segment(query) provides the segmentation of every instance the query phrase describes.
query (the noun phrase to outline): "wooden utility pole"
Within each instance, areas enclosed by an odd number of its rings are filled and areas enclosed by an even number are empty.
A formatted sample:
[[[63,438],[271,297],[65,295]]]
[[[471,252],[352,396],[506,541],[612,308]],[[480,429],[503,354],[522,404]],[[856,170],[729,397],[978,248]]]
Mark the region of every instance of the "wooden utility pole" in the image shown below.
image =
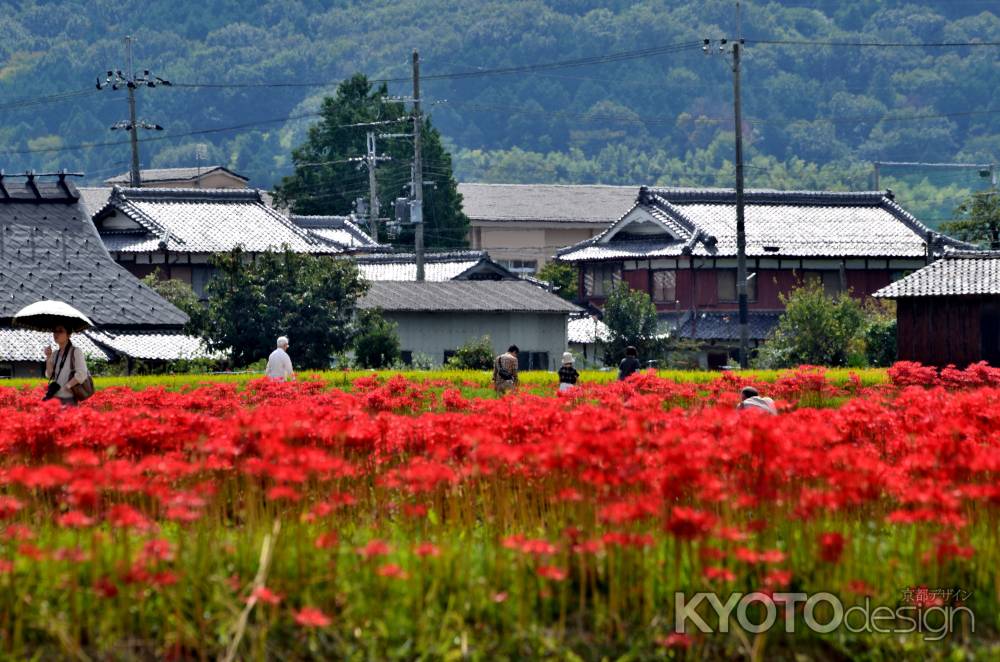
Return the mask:
[[[415,48],[412,57],[413,101],[413,125],[414,155],[412,180],[413,190],[413,201],[411,209],[411,221],[414,225],[416,264],[416,278],[418,282],[424,280],[424,232],[422,208],[423,192],[421,150],[421,131],[422,125],[419,68],[419,54]]]
[[[742,39],[737,39],[732,46],[733,64],[734,110],[735,134],[736,202],[737,286],[739,325],[739,359],[741,368],[746,369],[748,365],[749,355],[748,305],[746,259],[745,202],[741,99],[741,55]]]
[[[132,40],[131,36],[125,36],[127,55],[128,78],[126,84],[128,97],[130,138],[131,152],[130,185],[133,189],[141,186],[138,144],[138,130],[136,112],[135,89],[136,88],[133,65]]]

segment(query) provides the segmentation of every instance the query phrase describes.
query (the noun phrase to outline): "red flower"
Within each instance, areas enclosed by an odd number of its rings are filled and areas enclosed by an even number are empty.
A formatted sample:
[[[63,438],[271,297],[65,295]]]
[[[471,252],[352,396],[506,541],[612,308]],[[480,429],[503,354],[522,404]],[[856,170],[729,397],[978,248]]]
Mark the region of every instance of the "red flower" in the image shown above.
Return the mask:
[[[81,511],[73,510],[57,516],[57,523],[60,527],[69,528],[83,528],[91,526],[94,522],[94,520]]]
[[[300,611],[296,612],[294,618],[296,623],[303,627],[316,628],[328,627],[332,620],[320,610],[313,607],[303,607]]]
[[[428,542],[424,542],[417,545],[414,549],[414,553],[422,557],[436,557],[440,555],[440,549],[432,543]]]
[[[672,514],[666,525],[667,530],[675,536],[682,539],[694,539],[704,537],[710,532],[715,521],[715,517],[708,513],[701,512],[692,508],[677,506],[672,508]]]
[[[339,542],[339,537],[336,531],[331,531],[320,534],[314,541],[314,547],[317,549],[327,549],[336,546]]]
[[[668,648],[674,648],[687,649],[692,645],[693,641],[689,635],[675,632],[659,639],[658,642],[661,646]]]
[[[357,549],[357,553],[366,559],[370,559],[374,557],[388,555],[392,550],[391,546],[385,541],[378,539],[373,539],[364,546]]]
[[[536,570],[538,576],[560,582],[565,580],[568,575],[566,570],[553,566],[541,566]]]
[[[399,565],[390,563],[380,566],[376,571],[377,574],[382,577],[404,579],[408,578],[408,575]]]
[[[23,508],[23,503],[13,496],[0,495],[0,519],[6,519],[11,517]]]
[[[252,593],[247,599],[248,604],[259,602],[271,605],[278,605],[282,600],[282,596],[273,592],[265,586],[261,586],[254,589]]]
[[[827,532],[819,535],[818,540],[820,548],[820,558],[825,562],[834,564],[839,562],[843,552],[846,540],[842,534],[835,532]]]

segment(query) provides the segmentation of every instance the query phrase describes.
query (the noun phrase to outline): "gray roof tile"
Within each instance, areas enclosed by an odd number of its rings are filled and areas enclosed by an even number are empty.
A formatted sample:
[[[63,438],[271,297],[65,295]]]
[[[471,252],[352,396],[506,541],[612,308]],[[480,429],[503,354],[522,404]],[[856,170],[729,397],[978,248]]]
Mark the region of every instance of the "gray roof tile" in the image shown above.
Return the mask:
[[[351,216],[322,216],[290,215],[289,219],[295,224],[310,234],[344,249],[373,248],[381,247],[367,233],[363,231]]]
[[[513,280],[517,277],[491,260],[485,251],[454,251],[430,253],[425,254],[425,280],[435,282],[454,280],[470,274],[477,269],[495,273],[501,277]],[[416,265],[414,253],[372,253],[357,256],[358,266],[363,276],[371,281],[416,281]]]
[[[39,300],[54,299],[63,301],[77,308],[101,327],[128,328],[180,328],[187,320],[187,316],[114,262],[105,248],[86,212],[78,202],[76,189],[70,185],[71,197],[55,184],[47,182],[37,184],[44,198],[37,201],[26,196],[26,184],[4,181],[5,190],[15,195],[9,198],[0,197],[0,324],[7,324],[17,310]]]
[[[142,360],[168,360],[210,358],[219,358],[219,354],[208,351],[200,338],[177,333],[105,333],[97,331],[88,331],[84,333],[97,345],[110,349],[114,353]]]
[[[0,361],[33,362],[42,363],[45,359],[43,348],[47,346],[55,347],[51,333],[16,328],[0,327]],[[81,349],[88,358],[108,361],[113,359],[112,354],[102,347],[94,343],[85,332],[72,335],[71,342]]]
[[[248,178],[219,165],[209,165],[198,167],[184,167],[149,169],[140,170],[140,181],[150,183],[192,180],[218,170],[222,170],[235,177],[248,182]],[[130,173],[126,172],[104,180],[109,184],[127,185],[131,183]]]
[[[1000,251],[946,251],[943,258],[877,291],[873,296],[893,299],[915,297],[948,296],[965,296],[1000,295]]]
[[[472,221],[522,221],[583,223],[606,225],[620,218],[632,205],[638,192],[639,186],[577,185],[460,183],[457,190],[462,194],[464,214]]]
[[[160,241],[165,241],[170,251],[196,253],[212,253],[229,251],[240,245],[248,252],[261,252],[281,249],[284,245],[297,252],[331,254],[343,252],[340,248],[310,234],[280,213],[264,204],[258,191],[251,189],[168,189],[148,188],[132,189],[115,187],[105,208],[95,215],[95,219],[110,252],[149,252],[159,250]],[[139,226],[134,231],[108,229],[104,222],[117,211]]]
[[[672,336],[697,340],[721,340],[732,341],[739,340],[739,320],[737,311],[705,311],[685,315],[675,330],[671,332]],[[780,312],[749,312],[748,321],[749,338],[753,340],[762,340],[766,338],[777,324],[780,317]]]
[[[560,313],[567,314],[580,311],[578,307],[545,290],[525,281],[466,281],[420,282],[378,281],[371,283],[371,288],[358,304],[362,308],[378,308],[388,312],[413,312]]]
[[[747,255],[751,257],[882,257],[919,258],[924,256],[929,229],[883,193],[750,190],[746,194]],[[659,189],[641,189],[637,206],[662,224],[673,239],[652,238],[645,241],[632,237],[617,240],[614,236],[633,220],[624,218],[596,237],[559,251],[560,259],[569,261],[671,256],[684,254],[687,248],[695,256],[732,256],[736,254],[735,219],[735,192],[731,190]],[[968,246],[940,235],[938,241],[945,245]]]

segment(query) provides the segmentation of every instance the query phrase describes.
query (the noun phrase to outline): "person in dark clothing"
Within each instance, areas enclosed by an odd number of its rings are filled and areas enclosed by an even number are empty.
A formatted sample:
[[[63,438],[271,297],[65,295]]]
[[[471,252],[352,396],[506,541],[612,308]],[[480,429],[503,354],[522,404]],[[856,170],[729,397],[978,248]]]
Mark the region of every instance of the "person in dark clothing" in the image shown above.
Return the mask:
[[[562,359],[562,364],[558,372],[559,378],[559,391],[569,390],[575,386],[579,377],[579,372],[575,369],[574,364],[575,360],[573,356],[570,352],[564,352]]]
[[[626,347],[626,356],[620,361],[618,380],[622,381],[626,379],[641,368],[637,355],[637,349],[633,346]]]

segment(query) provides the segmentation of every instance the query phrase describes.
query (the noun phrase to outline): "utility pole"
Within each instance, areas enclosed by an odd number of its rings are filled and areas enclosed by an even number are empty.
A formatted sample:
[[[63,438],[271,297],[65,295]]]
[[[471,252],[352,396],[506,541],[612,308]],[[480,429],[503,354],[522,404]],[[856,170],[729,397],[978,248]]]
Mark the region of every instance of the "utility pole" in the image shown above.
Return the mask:
[[[370,201],[369,214],[369,228],[372,239],[378,242],[378,223],[380,211],[377,188],[376,167],[378,162],[391,160],[391,157],[385,155],[379,156],[376,149],[376,135],[374,131],[367,131],[367,155],[360,160],[368,168]]]
[[[730,53],[732,57],[735,145],[735,179],[737,266],[736,282],[738,302],[739,342],[739,360],[741,368],[747,369],[749,361],[749,343],[746,250],[745,205],[743,143],[741,91],[741,53],[744,41],[741,37],[730,44],[727,39],[720,39],[718,49],[720,53]],[[710,51],[711,39],[703,39],[703,50],[707,55]]]
[[[131,36],[126,36],[124,40],[126,45],[127,73],[117,70],[113,71],[108,70],[104,82],[98,76],[96,88],[100,90],[109,87],[113,90],[118,90],[121,86],[127,87],[129,111],[129,120],[119,122],[111,126],[111,130],[127,129],[130,133],[131,156],[130,173],[130,186],[134,188],[141,186],[138,144],[138,128],[161,131],[164,129],[161,125],[137,121],[135,91],[138,86],[155,87],[159,85],[171,86],[170,82],[157,76],[152,76],[148,70],[144,70],[142,77],[136,77],[133,67],[132,40]]]
[[[411,210],[411,221],[414,225],[416,264],[416,280],[420,282],[424,281],[424,231],[422,209],[423,191],[421,151],[421,131],[422,125],[420,89],[419,54],[415,48],[412,57],[413,99],[413,126],[414,154],[412,182],[413,186],[412,191],[414,198]]]

